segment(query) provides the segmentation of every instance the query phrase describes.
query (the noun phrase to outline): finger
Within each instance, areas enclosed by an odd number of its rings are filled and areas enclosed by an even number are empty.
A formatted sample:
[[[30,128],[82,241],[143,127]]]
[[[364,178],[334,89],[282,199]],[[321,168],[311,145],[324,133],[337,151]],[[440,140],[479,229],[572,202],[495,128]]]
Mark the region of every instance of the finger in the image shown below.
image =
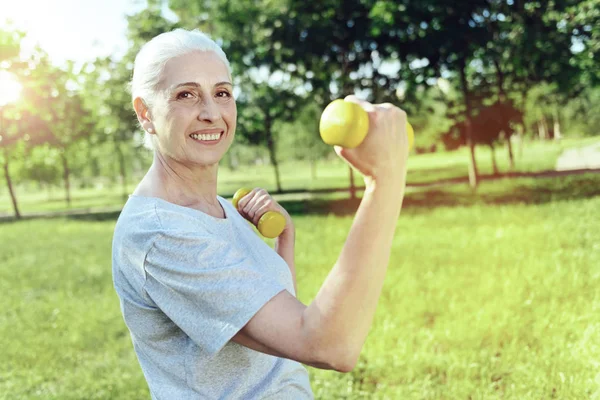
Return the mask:
[[[270,204],[274,202],[273,198],[264,190],[262,190],[257,193],[256,197],[257,203],[261,204]]]
[[[334,150],[335,152],[338,156],[343,157],[344,155],[344,148],[338,145],[334,145]]]
[[[239,210],[243,210],[246,205],[254,199],[255,195],[260,188],[254,188],[248,193],[238,201],[238,208]]]
[[[354,103],[360,105],[365,111],[370,112],[375,111],[375,107],[370,103],[364,100],[362,100],[358,98],[354,95],[349,95],[344,98],[344,101],[346,101]]]
[[[265,189],[261,188],[257,188],[256,197],[259,199],[264,199],[265,197],[270,198],[270,196],[268,192]]]
[[[335,145],[334,149],[338,156],[345,160],[353,166],[356,165],[357,161],[356,157],[354,155],[354,149],[348,149]]]
[[[252,202],[254,203],[248,205],[244,210],[250,221],[255,225],[259,222],[258,221],[262,215],[263,214],[259,214],[259,210],[263,207],[264,204],[260,202]]]
[[[255,216],[253,220],[255,224],[256,226],[257,224],[260,219],[266,212],[271,211],[275,211],[272,206],[271,204],[263,204],[263,205],[259,207],[256,211]]]
[[[250,202],[253,208],[255,204],[262,204],[266,202],[270,201],[271,197],[267,191],[265,189],[261,188],[255,188],[253,191],[253,198]]]
[[[244,197],[248,200],[240,207],[246,215],[250,217],[250,211],[256,207],[260,203],[262,198],[266,192],[263,188],[254,188],[248,194],[248,195]]]
[[[239,199],[237,204],[237,208],[239,211],[243,210],[243,209],[248,202],[250,198],[250,196],[249,196],[251,192],[250,192],[244,196],[240,199]]]
[[[387,110],[395,108],[395,107],[393,104],[389,103],[382,103],[380,104],[376,104],[375,107],[379,109]]]

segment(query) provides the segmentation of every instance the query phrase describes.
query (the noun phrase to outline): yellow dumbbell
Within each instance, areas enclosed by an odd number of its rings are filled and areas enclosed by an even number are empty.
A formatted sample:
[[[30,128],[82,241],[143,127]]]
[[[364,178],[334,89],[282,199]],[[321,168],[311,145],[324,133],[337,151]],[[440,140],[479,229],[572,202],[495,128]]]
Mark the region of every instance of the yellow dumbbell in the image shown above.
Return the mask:
[[[285,228],[286,222],[285,217],[281,213],[273,211],[267,211],[259,219],[257,227],[258,231],[265,237],[270,238],[274,238],[279,236]],[[232,202],[233,206],[237,209],[238,203],[244,196],[251,192],[251,189],[245,188],[240,188],[234,195]]]
[[[337,99],[330,103],[324,110],[321,116],[320,124],[319,128],[321,136],[324,142],[330,145],[337,145],[346,148],[354,148],[360,145],[366,136],[369,128],[369,120],[367,112],[358,104],[340,99]],[[414,129],[408,121],[406,127],[409,145],[409,151],[412,147],[414,142]]]

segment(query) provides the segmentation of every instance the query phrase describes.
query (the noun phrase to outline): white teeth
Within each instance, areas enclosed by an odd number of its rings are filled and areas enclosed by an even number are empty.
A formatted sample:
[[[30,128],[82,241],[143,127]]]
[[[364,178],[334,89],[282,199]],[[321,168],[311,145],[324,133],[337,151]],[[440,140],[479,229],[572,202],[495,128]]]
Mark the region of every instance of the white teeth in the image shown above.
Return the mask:
[[[221,134],[192,134],[191,137],[197,140],[217,140],[220,138]]]

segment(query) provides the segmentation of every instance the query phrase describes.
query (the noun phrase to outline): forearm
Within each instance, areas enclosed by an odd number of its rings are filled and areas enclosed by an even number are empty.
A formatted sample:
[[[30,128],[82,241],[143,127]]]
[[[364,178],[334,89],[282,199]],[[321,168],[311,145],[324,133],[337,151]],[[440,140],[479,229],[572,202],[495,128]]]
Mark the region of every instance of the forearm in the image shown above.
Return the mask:
[[[355,363],[370,329],[382,289],[391,251],[391,246],[404,194],[404,181],[400,184],[391,180],[387,185],[382,183],[378,186],[372,183],[367,186],[348,236],[338,260],[324,282],[315,299],[305,311],[304,323],[309,332],[314,332],[319,344],[318,348],[344,355]]]
[[[295,228],[284,230],[280,236],[276,239],[275,244],[275,250],[287,263],[291,273],[293,280],[294,289],[297,297],[297,286],[296,281],[295,262],[294,258],[295,246]]]

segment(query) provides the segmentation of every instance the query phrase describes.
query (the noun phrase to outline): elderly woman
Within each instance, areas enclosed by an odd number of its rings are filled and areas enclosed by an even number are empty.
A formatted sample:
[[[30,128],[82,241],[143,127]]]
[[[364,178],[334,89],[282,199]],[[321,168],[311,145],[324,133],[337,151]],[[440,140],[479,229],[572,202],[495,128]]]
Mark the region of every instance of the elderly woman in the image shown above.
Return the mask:
[[[235,139],[236,110],[230,66],[224,52],[210,39],[199,31],[176,30],[156,36],[142,48],[136,58],[131,86],[134,111],[154,150],[153,163],[125,205],[115,227],[113,243],[113,277],[123,316],[153,399],[313,399],[306,365],[345,372],[353,369],[371,325],[381,291],[404,192],[408,148],[405,130],[406,114],[390,104],[372,105],[352,97],[346,99],[360,104],[369,113],[370,129],[364,142],[355,149],[334,148],[337,154],[364,175],[366,189],[341,254],[313,301],[307,307],[296,298],[294,254],[295,229],[289,214],[262,189],[255,189],[240,201],[237,209],[217,193],[218,164]],[[284,214],[287,224],[272,250],[249,225],[270,209]]]

